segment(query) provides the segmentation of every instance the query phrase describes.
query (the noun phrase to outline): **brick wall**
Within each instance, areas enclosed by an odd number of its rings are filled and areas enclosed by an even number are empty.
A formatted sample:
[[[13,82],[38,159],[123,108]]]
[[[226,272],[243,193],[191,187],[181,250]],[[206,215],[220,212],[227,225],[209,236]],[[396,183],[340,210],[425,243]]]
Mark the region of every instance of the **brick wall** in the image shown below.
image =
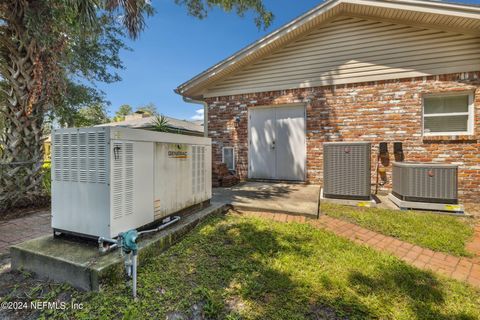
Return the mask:
[[[454,163],[460,165],[459,178],[460,198],[467,202],[480,202],[480,72],[445,75],[333,86],[318,87],[211,98],[206,99],[208,106],[208,125],[209,135],[213,140],[213,162],[222,161],[221,146],[235,146],[238,175],[242,178],[246,178],[248,173],[248,108],[259,106],[274,105],[303,102],[307,104],[307,180],[312,183],[322,183],[322,143],[328,141],[370,141],[374,144],[372,166],[376,163],[376,152],[380,141],[392,142],[396,141],[403,142],[405,161],[421,161],[445,163]],[[475,92],[475,132],[474,136],[442,137],[422,137],[422,96],[425,94],[467,91]],[[391,173],[391,164],[394,160],[393,143],[389,143],[390,163],[384,163],[387,170],[387,180],[382,189],[386,190],[390,189]],[[374,168],[372,168],[372,183],[375,182]]]

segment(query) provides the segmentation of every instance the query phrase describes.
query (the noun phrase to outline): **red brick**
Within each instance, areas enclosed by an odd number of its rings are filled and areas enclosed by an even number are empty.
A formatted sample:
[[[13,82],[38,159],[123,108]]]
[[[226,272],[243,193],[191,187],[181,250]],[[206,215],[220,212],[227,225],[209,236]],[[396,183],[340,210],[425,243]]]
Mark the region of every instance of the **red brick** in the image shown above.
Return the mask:
[[[212,152],[213,165],[222,161],[222,146],[234,147],[236,154],[236,165],[238,177],[245,180],[248,176],[248,109],[263,106],[303,102],[308,103],[307,112],[307,182],[322,183],[322,146],[325,141],[369,141],[375,145],[381,141],[399,141],[404,143],[405,156],[408,161],[427,161],[458,162],[462,164],[459,170],[459,194],[462,201],[476,203],[480,197],[480,159],[477,153],[480,146],[480,130],[476,130],[475,136],[441,137],[433,137],[424,140],[422,136],[422,95],[442,92],[476,91],[475,128],[480,127],[480,73],[476,72],[449,74],[423,78],[408,78],[391,81],[382,81],[335,86],[328,86],[263,92],[208,98],[204,100],[208,106],[208,135],[213,139]],[[386,183],[381,190],[387,191],[391,189],[391,161],[387,168]],[[375,152],[372,152],[372,182],[375,181]],[[392,148],[389,147],[391,159],[395,159]],[[400,97],[395,97],[399,91],[406,93]],[[352,98],[351,91],[355,89],[355,98]],[[438,157],[444,153],[448,157]],[[239,117],[239,124],[234,120]]]
[[[452,278],[460,281],[464,281],[467,280],[468,276],[468,273],[463,272],[455,270],[451,275]]]
[[[419,261],[420,260],[416,260],[411,263],[411,264],[416,267],[422,269],[426,268],[425,267],[425,262]]]
[[[427,263],[431,260],[431,257],[424,254],[420,254],[417,258],[417,260],[422,262]]]
[[[472,267],[472,263],[469,259],[465,258],[461,258],[457,266],[458,267],[466,268],[470,271]]]
[[[452,267],[456,267],[459,262],[460,259],[458,257],[448,256],[445,259],[445,264]]]
[[[446,254],[439,252],[435,252],[433,256],[433,258],[440,260],[445,260],[447,256]]]
[[[468,283],[469,283],[474,286],[479,287],[480,287],[480,278],[476,278],[470,277],[467,279]]]
[[[472,267],[471,271],[470,272],[470,276],[473,277],[480,279],[480,265],[476,264],[475,263]]]
[[[435,252],[429,249],[425,249],[422,251],[422,255],[428,256],[429,257],[433,257],[433,256]]]

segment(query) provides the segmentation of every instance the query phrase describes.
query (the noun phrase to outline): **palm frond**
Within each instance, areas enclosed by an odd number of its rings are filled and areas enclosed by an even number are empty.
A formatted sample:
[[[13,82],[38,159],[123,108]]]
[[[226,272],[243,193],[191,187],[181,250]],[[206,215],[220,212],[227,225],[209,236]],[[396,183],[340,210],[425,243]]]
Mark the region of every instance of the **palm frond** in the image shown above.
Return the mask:
[[[157,115],[159,116],[156,116],[153,122],[153,130],[159,132],[170,132],[171,130],[169,124],[168,126],[169,123],[165,116],[161,115]]]
[[[99,0],[67,0],[70,6],[75,9],[78,14],[78,18],[83,25],[90,27],[97,25],[98,21],[97,16],[97,11],[100,7],[100,3]]]
[[[119,13],[122,20],[124,26],[128,32],[129,36],[134,39],[138,38],[139,34],[144,30],[146,25],[145,20],[145,16],[150,16],[154,13],[154,9],[148,0],[106,0],[105,4],[105,8],[107,11]]]

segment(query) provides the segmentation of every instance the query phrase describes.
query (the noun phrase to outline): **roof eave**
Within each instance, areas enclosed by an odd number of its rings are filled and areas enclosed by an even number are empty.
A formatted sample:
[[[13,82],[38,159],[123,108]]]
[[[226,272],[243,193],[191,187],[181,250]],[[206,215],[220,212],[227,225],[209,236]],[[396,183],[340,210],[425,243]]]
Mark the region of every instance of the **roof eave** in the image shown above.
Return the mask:
[[[328,0],[323,3],[306,12],[306,13],[302,15],[254,42],[213,66],[200,73],[196,76],[180,85],[175,90],[175,92],[185,96],[185,92],[191,87],[195,85],[195,83],[204,81],[206,77],[214,76],[215,74],[211,74],[213,71],[225,66],[228,62],[232,64],[239,60],[244,56],[249,55],[252,53],[251,51],[259,48],[265,46],[268,41],[274,41],[276,36],[278,40],[281,34],[283,35],[296,29],[295,26],[299,24],[306,19],[311,19],[323,13],[332,7],[336,6],[339,3],[345,0]]]
[[[173,92],[192,99],[203,99],[203,95],[200,93],[202,88],[201,84],[228,68],[264,47],[273,43],[280,38],[296,30],[300,26],[309,21],[344,3],[390,7],[400,6],[404,9],[415,7],[425,9],[435,9],[437,14],[446,13],[461,15],[472,15],[476,18],[480,19],[480,6],[452,3],[427,0],[328,0],[269,34],[265,36],[223,60],[180,85]]]

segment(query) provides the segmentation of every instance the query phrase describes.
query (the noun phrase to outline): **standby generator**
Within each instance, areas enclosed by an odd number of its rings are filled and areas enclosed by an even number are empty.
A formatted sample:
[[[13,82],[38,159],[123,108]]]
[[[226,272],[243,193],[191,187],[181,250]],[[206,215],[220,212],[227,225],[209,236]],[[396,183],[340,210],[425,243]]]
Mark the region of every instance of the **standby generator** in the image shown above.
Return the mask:
[[[91,237],[114,237],[123,232],[150,224],[191,206],[205,202],[211,198],[211,140],[207,138],[114,127],[95,127],[75,129],[60,129],[52,131],[52,228],[57,232],[68,233]]]

